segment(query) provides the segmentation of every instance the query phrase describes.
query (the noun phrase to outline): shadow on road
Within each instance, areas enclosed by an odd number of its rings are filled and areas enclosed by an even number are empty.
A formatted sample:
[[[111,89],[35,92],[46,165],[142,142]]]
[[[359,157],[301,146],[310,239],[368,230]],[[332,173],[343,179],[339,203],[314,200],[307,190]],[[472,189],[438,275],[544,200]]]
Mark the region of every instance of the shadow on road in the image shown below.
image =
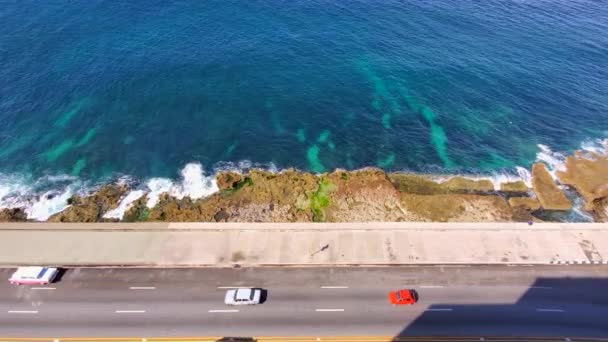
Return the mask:
[[[538,278],[514,303],[500,304],[450,304],[449,298],[445,304],[434,304],[430,306],[410,324],[403,328],[392,341],[414,341],[416,336],[437,336],[437,340],[444,340],[439,337],[471,336],[472,330],[476,336],[470,340],[480,341],[480,337],[487,341],[498,336],[528,336],[545,337],[544,341],[595,341],[603,337],[602,341],[608,341],[608,278]],[[424,289],[419,289],[420,301],[424,300]],[[492,292],[479,295],[486,298],[491,298]],[[536,338],[526,337],[518,340],[539,340]],[[491,291],[491,287],[486,287],[487,291]]]

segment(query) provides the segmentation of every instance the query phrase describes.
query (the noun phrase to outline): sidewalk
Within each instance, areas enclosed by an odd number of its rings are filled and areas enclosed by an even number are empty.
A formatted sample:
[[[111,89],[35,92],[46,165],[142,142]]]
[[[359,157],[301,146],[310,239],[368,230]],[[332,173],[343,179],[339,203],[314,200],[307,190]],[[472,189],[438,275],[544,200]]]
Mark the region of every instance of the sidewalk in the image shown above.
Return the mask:
[[[9,266],[19,265],[108,266],[208,266],[230,267],[234,265],[337,265],[432,264],[541,264],[564,263],[608,263],[608,224],[557,224],[481,223],[464,224],[458,223],[368,223],[342,224],[245,224],[183,223],[109,224],[59,224],[37,223],[33,224],[0,224],[0,265]]]

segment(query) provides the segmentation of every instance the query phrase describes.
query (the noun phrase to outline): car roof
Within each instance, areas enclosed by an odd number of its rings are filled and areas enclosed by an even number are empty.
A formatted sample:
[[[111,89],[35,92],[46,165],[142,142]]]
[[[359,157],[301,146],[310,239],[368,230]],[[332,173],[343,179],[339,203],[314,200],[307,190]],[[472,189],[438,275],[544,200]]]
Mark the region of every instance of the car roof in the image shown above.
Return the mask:
[[[249,288],[240,288],[238,289],[237,289],[235,297],[238,300],[247,300],[251,299],[253,294],[253,290]]]
[[[42,278],[44,275],[49,269],[48,267],[43,267],[32,266],[28,267],[19,267],[15,273],[16,277],[27,278]]]

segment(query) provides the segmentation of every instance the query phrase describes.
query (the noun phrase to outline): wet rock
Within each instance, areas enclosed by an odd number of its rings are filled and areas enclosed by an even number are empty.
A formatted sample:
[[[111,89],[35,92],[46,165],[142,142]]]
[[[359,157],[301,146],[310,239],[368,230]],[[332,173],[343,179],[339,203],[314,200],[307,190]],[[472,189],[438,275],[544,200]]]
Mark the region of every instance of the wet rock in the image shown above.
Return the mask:
[[[608,156],[592,153],[585,153],[581,151],[577,151],[574,155],[567,157],[565,162],[566,170],[556,172],[557,176],[561,183],[571,186],[582,196],[586,203],[585,209],[590,210],[594,210],[594,201],[608,197]]]
[[[493,183],[487,179],[475,180],[462,177],[453,177],[446,181],[440,183],[432,180],[427,177],[419,175],[398,173],[393,173],[388,176],[398,190],[404,193],[408,193],[424,195],[447,194],[453,193],[457,194],[474,193],[489,193],[494,191]]]
[[[517,181],[513,182],[509,182],[501,183],[500,186],[500,191],[503,192],[511,194],[515,194],[519,193],[520,194],[527,193],[529,190],[527,185],[522,181]]]
[[[27,221],[27,215],[23,209],[21,208],[7,208],[3,209],[0,209],[0,222],[22,222]]]
[[[596,222],[608,222],[608,197],[603,198],[603,199],[595,201],[592,208],[594,218]]]
[[[133,202],[129,208],[125,212],[123,215],[122,221],[127,222],[132,222],[147,221],[149,214],[149,209],[146,204],[148,199],[146,194],[137,200]]]
[[[530,211],[535,211],[540,209],[541,208],[541,204],[540,203],[537,199],[528,197],[512,197],[508,199],[508,201],[509,205],[514,208],[518,208]]]
[[[129,188],[125,185],[112,184],[103,186],[91,195],[86,197],[82,197],[77,195],[72,196],[68,201],[71,206],[59,213],[53,215],[47,220],[51,222],[94,222],[105,221],[102,217],[104,213],[117,207],[120,200],[126,193]]]
[[[494,191],[494,187],[492,182],[488,180],[483,179],[479,180],[474,180],[461,177],[454,177],[444,182],[440,183],[440,186],[446,190],[451,193],[481,193],[490,192]]]
[[[547,170],[544,164],[540,163],[535,163],[532,168],[532,181],[533,189],[543,209],[548,210],[566,211],[572,209],[572,204],[566,197],[562,191],[558,188],[553,179]]]
[[[450,222],[503,222],[516,220],[521,221],[528,219],[529,216],[523,217],[519,215],[511,208],[503,197],[492,195],[459,194],[429,195],[424,195],[403,193],[401,196],[401,204],[405,211],[409,221],[427,221]]]

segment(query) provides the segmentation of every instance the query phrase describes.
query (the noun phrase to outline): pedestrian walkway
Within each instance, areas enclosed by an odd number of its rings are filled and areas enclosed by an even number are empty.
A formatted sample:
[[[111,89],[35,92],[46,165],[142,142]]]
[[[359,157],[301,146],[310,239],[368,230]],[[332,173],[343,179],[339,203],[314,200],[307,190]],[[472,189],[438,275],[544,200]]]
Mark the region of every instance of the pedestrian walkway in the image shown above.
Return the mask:
[[[435,264],[525,264],[608,263],[608,224],[549,224],[475,223],[469,224],[453,223],[363,223],[341,224],[214,224],[185,223],[131,224],[57,224],[37,223],[33,224],[0,224],[0,264],[5,266],[24,265],[105,266],[217,266],[221,267],[279,265],[382,265]]]

